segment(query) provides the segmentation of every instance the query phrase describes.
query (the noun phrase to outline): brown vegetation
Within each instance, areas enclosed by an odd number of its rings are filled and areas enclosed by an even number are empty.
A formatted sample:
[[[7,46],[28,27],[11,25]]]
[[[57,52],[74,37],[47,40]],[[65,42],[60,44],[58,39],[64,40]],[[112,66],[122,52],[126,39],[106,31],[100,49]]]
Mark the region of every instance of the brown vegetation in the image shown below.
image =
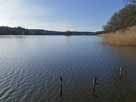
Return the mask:
[[[131,27],[125,30],[126,31],[122,30],[119,30],[115,32],[107,33],[103,34],[102,37],[103,37],[105,42],[112,45],[121,46],[136,46],[136,26],[132,27]]]

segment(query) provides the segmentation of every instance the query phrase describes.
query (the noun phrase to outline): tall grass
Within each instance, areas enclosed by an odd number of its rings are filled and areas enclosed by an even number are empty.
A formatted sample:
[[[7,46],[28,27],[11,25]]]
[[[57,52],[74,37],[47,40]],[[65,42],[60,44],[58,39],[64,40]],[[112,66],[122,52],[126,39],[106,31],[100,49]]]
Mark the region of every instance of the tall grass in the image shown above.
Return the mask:
[[[122,46],[136,46],[136,26],[134,27],[132,27],[125,30],[126,31],[120,30],[115,32],[107,33],[109,34],[104,34],[102,35],[104,39],[105,42],[111,45]]]

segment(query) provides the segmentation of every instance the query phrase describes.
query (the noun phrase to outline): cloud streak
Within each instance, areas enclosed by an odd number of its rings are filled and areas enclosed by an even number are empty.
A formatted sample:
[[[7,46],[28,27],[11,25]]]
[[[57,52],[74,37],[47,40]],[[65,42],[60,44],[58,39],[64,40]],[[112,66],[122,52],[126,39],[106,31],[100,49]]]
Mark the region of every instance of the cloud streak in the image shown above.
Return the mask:
[[[23,0],[10,0],[4,1],[6,0],[0,0],[0,5],[1,3],[0,10],[1,13],[0,18],[0,25],[5,26],[22,26],[28,28],[39,28],[53,30],[60,30],[64,31],[68,29],[71,29],[69,22],[63,21],[59,21],[52,19],[50,19],[54,16],[54,12],[56,11],[53,11],[54,9],[41,6],[42,5],[37,5],[31,2],[31,3],[26,5]],[[30,0],[32,1],[34,0]],[[27,2],[26,0],[25,1]]]

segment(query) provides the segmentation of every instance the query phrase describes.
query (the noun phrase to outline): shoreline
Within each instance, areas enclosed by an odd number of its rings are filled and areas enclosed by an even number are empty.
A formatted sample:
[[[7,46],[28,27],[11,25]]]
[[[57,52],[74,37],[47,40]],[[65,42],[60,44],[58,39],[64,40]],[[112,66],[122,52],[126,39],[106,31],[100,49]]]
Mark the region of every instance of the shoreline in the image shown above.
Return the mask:
[[[103,37],[105,43],[109,44],[113,46],[135,46],[136,48],[136,25],[135,27],[131,27],[125,30],[126,31],[120,30],[115,32],[105,33],[104,33],[101,35],[99,36]]]

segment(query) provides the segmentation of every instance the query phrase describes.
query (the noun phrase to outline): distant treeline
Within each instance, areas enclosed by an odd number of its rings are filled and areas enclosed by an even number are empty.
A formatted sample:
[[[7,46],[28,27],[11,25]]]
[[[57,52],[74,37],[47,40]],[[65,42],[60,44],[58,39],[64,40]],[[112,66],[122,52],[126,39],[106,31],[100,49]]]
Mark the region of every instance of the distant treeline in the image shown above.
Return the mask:
[[[112,16],[110,20],[104,27],[104,31],[109,32],[113,32],[121,29],[125,29],[129,27],[134,26],[136,25],[136,0],[129,0],[131,1],[127,0],[129,1],[127,5],[118,12],[117,12]]]
[[[0,35],[68,35],[66,36],[75,35],[94,35],[97,33],[93,32],[85,32],[71,31],[62,32],[58,31],[51,31],[39,29],[27,29],[20,27],[7,27],[4,26],[0,27]]]

